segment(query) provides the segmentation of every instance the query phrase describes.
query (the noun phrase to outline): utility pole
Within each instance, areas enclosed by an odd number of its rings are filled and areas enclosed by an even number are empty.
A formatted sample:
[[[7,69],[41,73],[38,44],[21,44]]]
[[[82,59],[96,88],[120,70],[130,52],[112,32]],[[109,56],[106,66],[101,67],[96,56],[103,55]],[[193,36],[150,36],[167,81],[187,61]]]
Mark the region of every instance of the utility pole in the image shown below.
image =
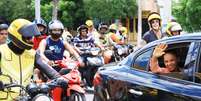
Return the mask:
[[[142,15],[141,4],[141,0],[137,0],[138,4],[138,30],[137,34],[138,32],[137,39],[137,47],[141,47],[142,37]]]
[[[57,20],[58,10],[58,4],[59,0],[53,0],[53,9],[52,16],[52,20]]]
[[[35,19],[38,20],[39,20],[41,15],[40,14],[40,0],[35,0]]]
[[[166,26],[172,15],[172,1],[170,0],[158,0],[157,2],[160,8],[160,13],[162,20],[162,26],[163,28],[166,27]]]

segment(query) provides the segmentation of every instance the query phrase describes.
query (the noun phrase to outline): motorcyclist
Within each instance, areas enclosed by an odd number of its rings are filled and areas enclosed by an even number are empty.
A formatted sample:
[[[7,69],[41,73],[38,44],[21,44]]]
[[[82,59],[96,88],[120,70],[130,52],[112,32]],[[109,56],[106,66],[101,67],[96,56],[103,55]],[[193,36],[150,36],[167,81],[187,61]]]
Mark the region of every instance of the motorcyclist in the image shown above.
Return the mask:
[[[106,23],[102,23],[100,24],[99,25],[98,30],[100,34],[99,41],[98,45],[99,43],[103,48],[104,46],[105,50],[103,54],[105,64],[109,63],[111,59],[112,53],[111,46],[110,48],[109,43],[106,36],[108,32],[108,25]]]
[[[143,36],[143,40],[147,43],[160,39],[163,37],[164,37],[164,36],[161,31],[161,19],[162,21],[160,14],[156,12],[153,12],[149,14],[148,19],[148,23],[150,27],[150,30],[146,32]]]
[[[69,32],[67,28],[64,28],[64,31],[62,35],[62,39],[65,41],[66,41],[71,44],[72,43],[73,35]]]
[[[109,44],[107,39],[106,35],[108,32],[108,25],[104,23],[100,23],[102,24],[99,24],[98,30],[100,34],[99,40],[98,43],[99,44],[103,46],[107,46]]]
[[[128,31],[126,27],[122,26],[121,28],[120,26],[119,32],[122,38],[122,40],[126,41],[127,37],[127,35]]]
[[[12,81],[18,84],[25,86],[30,83],[32,74],[33,74],[35,54],[35,50],[32,49],[33,44],[32,39],[35,36],[40,35],[40,33],[38,30],[36,25],[25,19],[15,19],[11,24],[8,29],[8,36],[10,40],[9,43],[7,43],[0,45],[0,75],[0,80],[4,83],[8,82],[9,81],[5,78],[1,78],[2,73],[3,74],[8,75],[12,77]],[[41,60],[39,55],[37,56],[36,65],[41,66],[40,70],[41,69],[52,79],[60,77],[60,75],[52,69],[40,61]],[[13,98],[19,96],[20,89],[16,88],[14,88],[11,90],[13,91],[8,93],[3,91],[0,91],[0,98],[6,95],[8,95],[6,99],[1,99],[1,101],[13,101]],[[0,87],[1,90],[4,87]]]
[[[94,36],[89,35],[88,33],[88,29],[86,25],[80,25],[77,30],[78,34],[78,35],[74,38],[73,43],[76,50],[79,54],[82,54],[83,50],[82,52],[82,49],[89,49],[93,47],[98,47],[102,50],[104,50],[104,48],[99,45],[100,44],[95,43],[95,41],[93,37]],[[86,60],[84,57],[84,61]]]
[[[36,19],[32,22],[36,24],[41,34],[42,35],[36,36],[34,37],[33,41],[34,45],[33,43],[33,49],[35,49],[35,51],[38,47],[42,39],[45,39],[47,36],[47,25],[45,21],[41,18],[40,19]]]
[[[90,58],[92,57],[91,56],[93,57],[93,55],[89,53],[89,54],[84,52],[88,51],[92,51],[89,49],[96,49],[96,47],[98,47],[103,51],[104,49],[99,44],[95,43],[95,42],[94,38],[90,35],[88,33],[88,29],[86,25],[83,25],[79,26],[77,30],[78,34],[74,39],[74,41],[73,41],[75,49],[76,49],[82,58],[85,64],[85,68],[81,68],[79,69],[82,75],[83,79],[88,79],[86,80],[91,87],[92,85],[92,80],[94,75],[96,71],[95,72],[96,67],[100,67],[99,66],[104,64],[104,61],[102,55],[98,54],[97,56],[96,54],[94,58]]]
[[[98,43],[98,37],[99,39],[100,35],[94,26],[94,24],[92,20],[87,20],[85,23],[88,29],[88,35],[93,37],[96,43],[97,41]]]
[[[6,43],[7,38],[8,34],[7,28],[8,30],[8,25],[6,24],[0,24],[0,44],[2,44]]]
[[[110,45],[114,46],[118,44],[124,44],[124,41],[121,35],[119,33],[119,35],[116,33],[118,29],[117,30],[117,25],[115,24],[111,24],[109,27],[109,33],[107,35],[108,40]]]
[[[70,53],[74,55],[74,56],[81,64],[82,66],[83,64],[82,60],[79,55],[74,49],[68,42],[62,40],[61,38],[64,28],[63,24],[58,20],[54,20],[49,23],[49,31],[50,37],[45,38],[47,39],[42,40],[39,46],[39,49],[41,53],[40,54],[45,61],[50,65],[53,65],[55,60],[62,60],[64,57],[64,50],[66,50],[70,52]],[[52,54],[49,54],[45,55],[45,50],[51,50],[52,52]],[[61,69],[60,67],[55,67],[54,69],[58,71],[62,70]]]
[[[180,24],[174,21],[173,22],[169,22],[168,26],[167,27],[167,31],[166,29],[165,35],[169,37],[179,35],[181,34],[182,28]]]

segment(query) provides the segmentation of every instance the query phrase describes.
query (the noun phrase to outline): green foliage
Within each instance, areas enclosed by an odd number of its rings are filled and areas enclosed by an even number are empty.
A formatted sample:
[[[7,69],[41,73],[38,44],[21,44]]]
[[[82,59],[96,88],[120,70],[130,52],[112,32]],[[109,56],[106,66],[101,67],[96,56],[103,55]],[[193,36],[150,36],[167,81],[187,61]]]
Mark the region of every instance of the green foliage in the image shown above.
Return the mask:
[[[108,21],[112,19],[122,18],[131,17],[135,16],[137,8],[136,4],[136,0],[84,0],[85,8],[86,13],[89,18],[96,18],[104,21]]]
[[[79,22],[81,18],[82,22],[83,21],[85,17],[84,10],[83,12],[82,7],[83,5],[80,6],[79,3],[82,1],[76,0],[77,1],[71,0],[59,0],[58,9],[58,19],[62,21],[62,22],[66,27],[73,28],[77,27],[78,26],[76,25],[81,23],[76,21],[78,20]],[[50,1],[45,3],[41,2],[41,17],[45,19],[47,22],[51,21],[52,17],[52,12],[53,6],[52,1],[51,3]]]
[[[0,16],[5,18],[9,21],[11,21],[15,19],[20,18],[32,19],[34,14],[34,13],[31,9],[30,3],[31,4],[30,0],[1,0],[0,5],[0,14],[1,14]]]
[[[85,21],[90,18],[97,19],[103,21],[110,21],[114,19],[131,17],[135,16],[137,8],[136,4],[136,0],[59,0],[58,11],[58,19],[62,21],[66,27],[72,28],[76,29],[79,25],[84,24]],[[5,17],[7,20],[11,22],[13,20],[17,18],[25,18],[31,21],[33,21],[35,17],[35,0],[1,0],[0,5],[0,12],[1,16]],[[53,7],[52,0],[41,0],[41,17],[48,22],[52,19],[52,11]]]
[[[182,25],[182,26],[186,31],[190,32],[194,32],[201,31],[201,20],[200,18],[201,14],[200,10],[201,12],[201,4],[200,0],[180,0],[180,3],[176,5],[173,6],[173,14]]]

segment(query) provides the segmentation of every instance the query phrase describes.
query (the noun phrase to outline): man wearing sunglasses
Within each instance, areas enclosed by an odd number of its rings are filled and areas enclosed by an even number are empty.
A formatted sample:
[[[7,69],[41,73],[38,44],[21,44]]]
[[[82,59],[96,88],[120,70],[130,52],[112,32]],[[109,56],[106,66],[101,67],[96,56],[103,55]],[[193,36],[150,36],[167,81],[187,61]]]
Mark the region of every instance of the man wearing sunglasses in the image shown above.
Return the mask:
[[[8,25],[6,24],[0,24],[0,44],[2,44],[6,43],[7,38],[8,34],[7,28],[8,30]]]

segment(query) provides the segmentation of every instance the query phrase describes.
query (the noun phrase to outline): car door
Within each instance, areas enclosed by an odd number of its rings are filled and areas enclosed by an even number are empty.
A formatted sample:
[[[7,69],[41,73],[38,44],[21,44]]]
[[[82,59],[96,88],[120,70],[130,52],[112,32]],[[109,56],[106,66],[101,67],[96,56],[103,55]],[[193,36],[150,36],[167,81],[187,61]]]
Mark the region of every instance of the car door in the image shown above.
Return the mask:
[[[137,100],[138,101],[153,101],[157,100],[148,93],[152,93],[154,96],[155,90],[147,86],[151,85],[152,81],[153,75],[149,73],[148,69],[149,65],[149,61],[153,51],[154,47],[154,46],[147,48],[137,53],[134,57],[134,62],[132,68],[128,72],[128,81],[127,85],[129,101]]]
[[[136,55],[134,61],[133,67],[128,74],[128,78],[130,82],[128,83],[128,87],[129,91],[134,91],[132,92],[128,92],[130,93],[130,97],[134,99],[143,100],[147,101],[151,99],[154,100],[161,100],[159,96],[164,95],[167,97],[170,96],[170,99],[177,100],[186,100],[186,97],[184,93],[183,95],[185,89],[187,88],[182,88],[188,85],[192,85],[192,82],[187,81],[189,80],[184,80],[185,76],[189,74],[187,73],[182,73],[180,72],[176,73],[172,73],[161,75],[152,73],[149,69],[149,61],[153,51],[154,47],[153,45],[153,47],[149,47],[148,49],[143,50]],[[168,50],[176,50],[179,54],[178,59],[180,60],[178,64],[182,67],[186,67],[183,65],[187,65],[187,61],[191,61],[192,57],[192,53],[197,53],[193,51],[199,50],[198,49],[198,47],[193,47],[196,45],[195,42],[188,42],[180,41],[182,42],[177,42],[167,43],[168,45]],[[162,66],[164,65],[159,58],[159,65]],[[187,96],[187,100],[189,99]],[[134,95],[136,95],[135,96],[131,96]],[[183,69],[185,68],[180,68]]]

